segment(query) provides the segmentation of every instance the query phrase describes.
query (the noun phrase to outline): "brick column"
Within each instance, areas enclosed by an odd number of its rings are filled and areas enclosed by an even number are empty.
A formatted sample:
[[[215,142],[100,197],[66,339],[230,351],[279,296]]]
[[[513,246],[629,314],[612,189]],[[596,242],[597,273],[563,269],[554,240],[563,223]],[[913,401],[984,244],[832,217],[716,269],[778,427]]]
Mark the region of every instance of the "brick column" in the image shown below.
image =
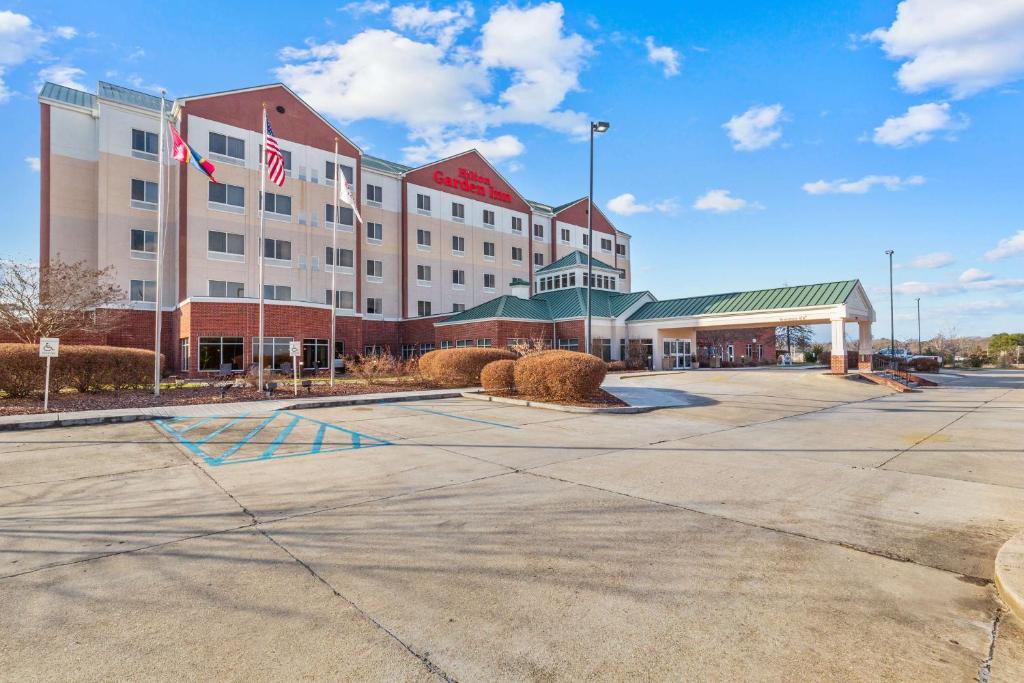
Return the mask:
[[[873,344],[871,325],[871,321],[859,321],[858,326],[859,330],[858,369],[864,371],[872,371]]]
[[[831,321],[832,340],[831,355],[831,370],[832,374],[846,374],[848,369],[847,364],[847,355],[845,339],[845,323],[844,319],[835,319]]]

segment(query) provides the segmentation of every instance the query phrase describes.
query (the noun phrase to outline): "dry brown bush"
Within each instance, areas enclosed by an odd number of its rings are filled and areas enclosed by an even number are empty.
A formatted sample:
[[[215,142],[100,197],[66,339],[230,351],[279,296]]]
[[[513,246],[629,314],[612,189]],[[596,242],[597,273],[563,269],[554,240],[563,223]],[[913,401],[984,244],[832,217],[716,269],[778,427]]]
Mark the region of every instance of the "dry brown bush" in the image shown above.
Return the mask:
[[[118,390],[151,384],[154,358],[152,351],[129,348],[83,345],[61,346],[60,356],[52,361],[51,372],[51,392],[70,387],[81,392],[93,392],[105,390]],[[0,344],[0,389],[10,397],[24,396],[42,391],[45,378],[45,360],[38,357],[38,347],[34,344]]]
[[[481,372],[486,365],[497,360],[514,360],[517,356],[508,350],[495,348],[457,348],[436,350],[428,353],[420,358],[419,369],[424,378],[441,387],[458,387],[475,386],[479,384]]]
[[[586,353],[562,350],[551,350],[525,356],[515,363],[514,374],[514,381],[517,392],[522,395],[541,398],[565,401],[581,401],[592,397],[598,390],[606,374],[605,364],[601,359]]]
[[[401,362],[389,353],[365,355],[353,366],[353,373],[367,384],[375,384],[383,378],[399,374]]]
[[[491,362],[486,365],[481,372],[480,377],[481,384],[485,391],[491,392],[512,393],[514,390],[514,365],[516,361],[506,359]]]

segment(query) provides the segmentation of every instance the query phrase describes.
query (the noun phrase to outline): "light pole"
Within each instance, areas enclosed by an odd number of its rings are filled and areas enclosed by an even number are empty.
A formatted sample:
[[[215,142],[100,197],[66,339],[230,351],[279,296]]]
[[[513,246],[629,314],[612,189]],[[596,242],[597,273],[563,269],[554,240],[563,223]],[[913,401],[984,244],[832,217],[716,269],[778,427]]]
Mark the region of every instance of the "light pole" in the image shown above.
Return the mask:
[[[917,315],[918,337],[918,355],[922,355],[921,323],[920,307],[920,303],[921,299],[919,297],[916,299],[917,309]]]
[[[893,370],[895,363],[894,319],[894,306],[893,283],[893,257],[894,251],[890,249],[885,252],[889,258],[890,301],[890,320],[891,324],[890,347],[890,370]]]
[[[610,128],[610,124],[604,121],[590,122],[589,180],[587,221],[588,237],[588,267],[587,290],[587,313],[586,350],[588,354],[592,353],[592,306],[593,264],[593,231],[592,227],[593,205],[594,170],[594,133],[605,133]]]

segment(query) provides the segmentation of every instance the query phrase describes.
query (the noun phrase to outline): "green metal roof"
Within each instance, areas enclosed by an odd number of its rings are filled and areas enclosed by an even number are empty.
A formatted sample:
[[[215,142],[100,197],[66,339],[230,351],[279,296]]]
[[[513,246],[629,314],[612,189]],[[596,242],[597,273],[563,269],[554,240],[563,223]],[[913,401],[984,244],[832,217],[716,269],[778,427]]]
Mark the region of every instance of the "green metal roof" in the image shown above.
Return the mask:
[[[586,266],[588,263],[588,255],[580,250],[574,250],[572,252],[541,268],[536,271],[538,274],[575,266]],[[594,258],[594,268],[602,268],[617,272],[621,270]]]
[[[583,201],[587,197],[582,197],[552,208],[552,212],[556,214],[569,207]]]
[[[443,323],[461,323],[494,318],[520,319],[550,322],[586,316],[586,303],[587,289],[579,287],[544,292],[527,299],[506,295],[496,298],[447,318]],[[616,317],[649,293],[645,291],[626,293],[619,293],[596,289],[592,291],[593,301],[593,314],[598,317]]]
[[[124,103],[129,105],[152,110],[159,112],[160,108],[160,97],[109,83],[99,80],[97,90],[98,97]],[[171,101],[166,99],[166,108],[169,112],[171,108]]]
[[[96,96],[90,93],[49,82],[43,84],[39,97],[41,98],[85,108],[95,109]]]
[[[370,169],[400,175],[412,170],[412,167],[407,166],[373,156],[364,154],[362,157],[363,166]]]
[[[857,284],[857,280],[835,282],[701,296],[652,302],[645,304],[629,317],[628,321],[633,321],[767,310],[789,308],[823,306],[845,303]]]
[[[527,200],[527,203],[535,210],[547,213],[553,213],[554,211],[552,206],[548,204],[542,202],[538,202],[533,200]]]
[[[529,286],[529,282],[522,278],[516,277],[509,283],[511,287],[512,286]]]
[[[549,307],[545,301],[534,299],[524,299],[511,295],[503,295],[479,305],[456,314],[444,320],[443,323],[457,323],[496,318],[521,319],[543,321],[551,321]]]

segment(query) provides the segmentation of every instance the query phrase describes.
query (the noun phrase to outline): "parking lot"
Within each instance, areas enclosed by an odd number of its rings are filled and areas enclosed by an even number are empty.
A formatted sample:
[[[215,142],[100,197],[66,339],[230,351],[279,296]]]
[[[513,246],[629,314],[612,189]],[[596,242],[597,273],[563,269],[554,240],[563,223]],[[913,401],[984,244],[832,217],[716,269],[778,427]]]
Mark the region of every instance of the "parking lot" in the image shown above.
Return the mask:
[[[569,680],[1024,680],[1024,627],[1002,609],[991,580],[994,556],[1003,542],[1024,527],[1024,373],[1011,371],[943,373],[940,388],[899,395],[879,386],[803,370],[758,369],[657,375],[620,381],[686,392],[691,405],[636,415],[584,415],[459,399],[197,418],[0,434],[0,679],[180,679]]]

